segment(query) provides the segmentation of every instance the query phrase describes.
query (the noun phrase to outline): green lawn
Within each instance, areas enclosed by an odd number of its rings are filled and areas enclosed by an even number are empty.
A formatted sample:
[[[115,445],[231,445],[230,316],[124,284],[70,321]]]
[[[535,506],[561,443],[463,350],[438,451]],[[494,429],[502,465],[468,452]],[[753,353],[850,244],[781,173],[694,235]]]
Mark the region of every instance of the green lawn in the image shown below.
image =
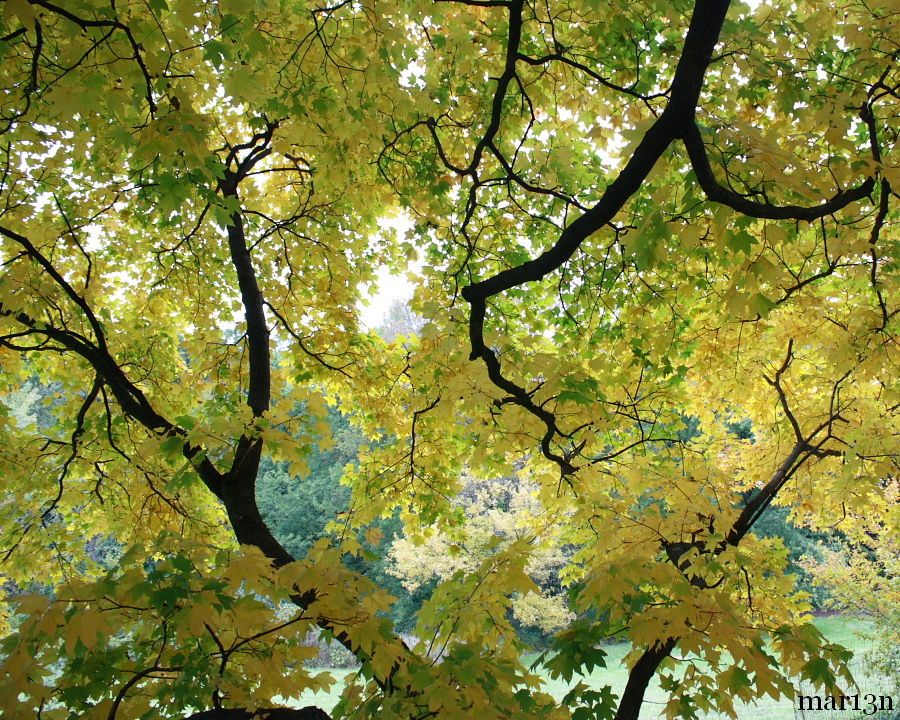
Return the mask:
[[[869,642],[858,635],[870,630],[869,622],[853,618],[836,616],[815,619],[815,623],[831,642],[836,642],[860,653],[869,646]],[[615,693],[623,688],[627,678],[627,671],[622,661],[628,650],[627,643],[618,643],[606,647],[607,653],[607,668],[597,669],[584,680],[593,687],[611,686]],[[784,699],[778,702],[765,698],[760,704],[748,707],[744,712],[735,704],[740,718],[752,718],[756,720],[795,720],[793,700]],[[341,689],[347,677],[354,674],[354,670],[334,669],[329,671],[338,681],[333,687],[331,692],[306,693],[298,700],[298,706],[313,704],[330,711],[339,699]],[[661,716],[668,697],[655,682],[648,690],[641,716],[642,720],[654,720]],[[572,685],[547,678],[545,689],[557,698],[561,698]],[[842,720],[850,720],[849,713],[840,713]],[[718,716],[708,715],[709,720],[717,720]],[[888,692],[889,688],[885,687],[881,692]]]

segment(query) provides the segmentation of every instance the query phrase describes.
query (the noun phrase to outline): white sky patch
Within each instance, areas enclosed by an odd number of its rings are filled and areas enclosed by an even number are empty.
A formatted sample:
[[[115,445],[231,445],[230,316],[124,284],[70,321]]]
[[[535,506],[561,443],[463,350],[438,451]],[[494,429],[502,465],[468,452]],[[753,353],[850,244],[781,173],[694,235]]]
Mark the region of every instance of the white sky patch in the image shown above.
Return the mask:
[[[407,277],[394,274],[387,268],[382,267],[378,272],[376,283],[368,287],[368,292],[364,293],[365,301],[357,304],[362,326],[366,329],[374,329],[381,325],[390,306],[397,300],[410,301],[413,295],[414,286]]]
[[[358,303],[357,306],[362,326],[367,329],[374,329],[382,323],[389,308],[397,300],[408,301],[412,298],[415,287],[406,274],[393,273],[390,268],[383,266],[377,271],[376,282],[362,289],[363,302]],[[379,219],[379,225],[383,228],[395,231],[401,235],[407,235],[414,225],[412,219],[403,212],[396,215]],[[411,263],[410,272],[418,273],[421,268],[421,261]]]

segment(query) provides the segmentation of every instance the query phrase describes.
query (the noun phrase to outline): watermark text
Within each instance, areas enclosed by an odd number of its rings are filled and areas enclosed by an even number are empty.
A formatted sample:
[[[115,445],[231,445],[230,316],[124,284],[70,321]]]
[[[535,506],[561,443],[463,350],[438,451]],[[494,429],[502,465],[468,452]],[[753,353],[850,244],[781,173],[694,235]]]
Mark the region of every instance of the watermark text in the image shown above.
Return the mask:
[[[894,698],[889,695],[878,695],[870,693],[862,694],[857,693],[852,695],[797,695],[798,709],[802,711],[850,711],[861,712],[865,715],[872,715],[878,712],[890,712],[894,710]]]

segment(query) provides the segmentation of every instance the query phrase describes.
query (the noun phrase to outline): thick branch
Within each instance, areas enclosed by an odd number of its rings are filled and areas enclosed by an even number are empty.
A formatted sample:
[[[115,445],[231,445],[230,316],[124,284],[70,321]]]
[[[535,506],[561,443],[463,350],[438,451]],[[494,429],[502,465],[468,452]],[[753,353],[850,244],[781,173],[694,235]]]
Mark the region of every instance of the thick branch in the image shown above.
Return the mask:
[[[761,514],[797,468],[797,461],[807,448],[806,442],[801,440],[794,445],[788,455],[769,480],[746,504],[728,534],[726,540],[728,544],[736,546],[753,525]]]
[[[269,345],[269,330],[267,326],[264,309],[264,300],[257,281],[246,238],[243,220],[240,213],[236,212],[231,216],[227,231],[231,260],[236,272],[244,310],[248,351],[249,373],[247,403],[256,418],[262,415],[269,409],[271,386],[271,365]],[[226,197],[237,198],[236,182],[231,193],[226,193]]]
[[[787,482],[811,458],[841,455],[839,451],[822,448],[831,437],[831,425],[841,417],[838,396],[840,386],[850,375],[849,371],[836,381],[833,388],[827,420],[805,435],[788,403],[781,381],[793,361],[793,340],[790,340],[784,360],[771,379],[766,377],[767,382],[774,387],[779,397],[779,402],[789,419],[796,441],[769,481],[748,500],[723,540],[711,550],[706,550],[701,543],[662,543],[669,559],[698,590],[714,587],[719,584],[707,585],[705,579],[688,575],[689,564],[680,562],[683,554],[692,547],[703,553],[719,556],[730,546],[736,547]],[[658,665],[672,651],[679,638],[670,638],[666,642],[645,652],[631,671],[615,720],[637,720],[644,692]],[[828,434],[815,445],[813,441],[824,430]]]
[[[747,216],[766,219],[788,219],[812,221],[839,211],[851,203],[863,199],[871,194],[875,185],[874,179],[869,178],[856,188],[839,192],[830,199],[818,205],[809,207],[794,205],[775,205],[753,201],[719,184],[715,178],[697,123],[691,123],[686,132],[683,139],[696,178],[709,200],[725,205]]]
[[[645,651],[630,670],[628,680],[619,703],[615,720],[637,720],[642,706],[645,692],[659,665],[674,650],[677,640],[673,638],[669,638],[664,642]]]
[[[793,358],[791,341],[784,361],[772,380],[766,377],[767,382],[775,388],[781,405],[792,427],[796,440],[788,455],[766,484],[747,501],[720,548],[724,550],[725,544],[736,546],[759,518],[777,494],[794,473],[810,458],[838,457],[842,454],[841,450],[824,448],[824,443],[833,438],[832,427],[835,422],[842,419],[838,398],[840,386],[850,375],[849,371],[836,381],[833,387],[827,419],[805,436],[796,418],[788,403],[787,396],[782,385],[782,377],[788,368]],[[820,441],[813,442],[822,431],[828,431]]]
[[[173,431],[173,425],[155,411],[141,390],[130,381],[109,353],[78,333],[57,328],[44,322],[40,322],[23,312],[14,312],[7,310],[0,303],[0,315],[8,317],[38,334],[43,335],[55,341],[68,350],[77,354],[86,360],[109,387],[125,412],[153,432],[164,433]]]
[[[269,346],[270,337],[265,315],[266,301],[260,289],[243,222],[241,211],[237,210],[231,215],[226,229],[232,264],[236,272],[243,305],[246,330],[249,372],[247,403],[255,417],[260,417],[269,409],[271,392],[271,356]],[[260,438],[246,434],[239,438],[231,468],[223,480],[221,495],[238,542],[256,546],[278,566],[293,562],[293,558],[274,536],[262,517],[255,497],[255,486],[263,444]],[[238,186],[261,160],[271,154],[270,143],[278,124],[270,121],[263,130],[253,136],[248,142],[230,147],[226,162],[236,168],[229,169],[218,187],[224,198],[234,202],[238,201]],[[363,661],[367,656],[338,625],[325,618],[318,618],[318,624],[333,634],[340,643]],[[319,598],[316,588],[300,588],[291,598],[302,610],[307,608]],[[314,720],[314,716],[272,715],[287,720]],[[225,720],[226,716],[200,714],[194,720],[206,717]],[[389,679],[379,683],[387,692],[392,686]],[[408,649],[402,640],[396,640],[408,656]],[[260,717],[246,714],[233,717]],[[247,151],[243,157],[239,158],[239,151]]]
[[[478,330],[477,337],[473,337],[472,358],[479,357],[484,346],[480,331],[484,314],[484,305],[476,302],[529,282],[538,281],[557,269],[570,258],[587,237],[611,221],[631,196],[639,189],[657,161],[672,142],[682,135],[693,119],[705,71],[708,65],[729,4],[726,0],[698,0],[685,41],[685,46],[672,83],[670,100],[662,114],[650,128],[617,178],[611,183],[598,203],[566,228],[554,246],[537,258],[500,272],[492,277],[468,286],[462,290],[463,297],[472,304],[472,336]]]
[[[507,42],[507,51],[503,73],[497,80],[497,87],[493,99],[489,124],[475,149],[471,162],[464,173],[474,175],[477,171],[484,150],[493,143],[502,121],[503,106],[508,88],[516,74],[516,63],[519,47],[521,41],[523,0],[510,0],[506,5],[509,10],[509,34]]]
[[[242,214],[240,208],[231,214],[226,229],[231,261],[236,273],[244,314],[248,359],[248,383],[246,401],[255,419],[260,417],[270,408],[271,390],[271,360],[269,344],[269,332],[264,311],[265,301],[259,286],[246,235]],[[259,437],[245,431],[238,439],[231,467],[224,479],[220,495],[239,543],[257,546],[278,565],[288,564],[293,558],[276,539],[262,517],[255,496],[255,487],[263,445]],[[264,131],[257,134],[247,143],[230,147],[228,163],[236,163],[236,170],[227,170],[219,188],[226,201],[238,204],[238,187],[257,163],[271,153],[270,141],[278,124],[268,123]],[[238,150],[248,150],[242,159],[238,159]]]
[[[706,69],[710,62],[729,4],[728,0],[697,0],[670,90],[670,99],[663,113],[650,128],[619,175],[608,187],[598,203],[564,229],[555,245],[540,256],[515,267],[504,270],[489,278],[463,288],[462,295],[470,304],[469,330],[472,360],[481,358],[493,383],[515,398],[516,402],[543,421],[547,429],[541,444],[544,455],[559,465],[564,476],[574,470],[570,462],[550,449],[550,443],[557,432],[555,417],[532,401],[527,391],[502,375],[499,358],[485,343],[484,332],[487,299],[514,287],[540,280],[560,267],[571,257],[586,238],[610,222],[634,193],[640,188],[655,164],[673,141],[682,135],[693,120]],[[513,42],[517,44],[522,30],[513,26],[521,23],[520,11],[510,6],[510,36],[505,77],[513,78],[517,56]],[[494,118],[502,107],[506,86],[501,83],[494,98]],[[477,147],[473,163],[477,163],[484,140]]]

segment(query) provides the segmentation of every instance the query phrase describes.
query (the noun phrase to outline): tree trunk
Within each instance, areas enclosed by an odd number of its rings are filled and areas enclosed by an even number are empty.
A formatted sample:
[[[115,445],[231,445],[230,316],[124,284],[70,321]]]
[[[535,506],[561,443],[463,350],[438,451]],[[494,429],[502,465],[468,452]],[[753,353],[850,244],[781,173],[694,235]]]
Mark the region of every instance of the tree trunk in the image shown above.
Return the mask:
[[[642,706],[646,689],[661,662],[671,653],[677,642],[675,638],[670,638],[660,645],[656,645],[644,652],[630,671],[627,683],[619,704],[615,720],[637,720]]]

